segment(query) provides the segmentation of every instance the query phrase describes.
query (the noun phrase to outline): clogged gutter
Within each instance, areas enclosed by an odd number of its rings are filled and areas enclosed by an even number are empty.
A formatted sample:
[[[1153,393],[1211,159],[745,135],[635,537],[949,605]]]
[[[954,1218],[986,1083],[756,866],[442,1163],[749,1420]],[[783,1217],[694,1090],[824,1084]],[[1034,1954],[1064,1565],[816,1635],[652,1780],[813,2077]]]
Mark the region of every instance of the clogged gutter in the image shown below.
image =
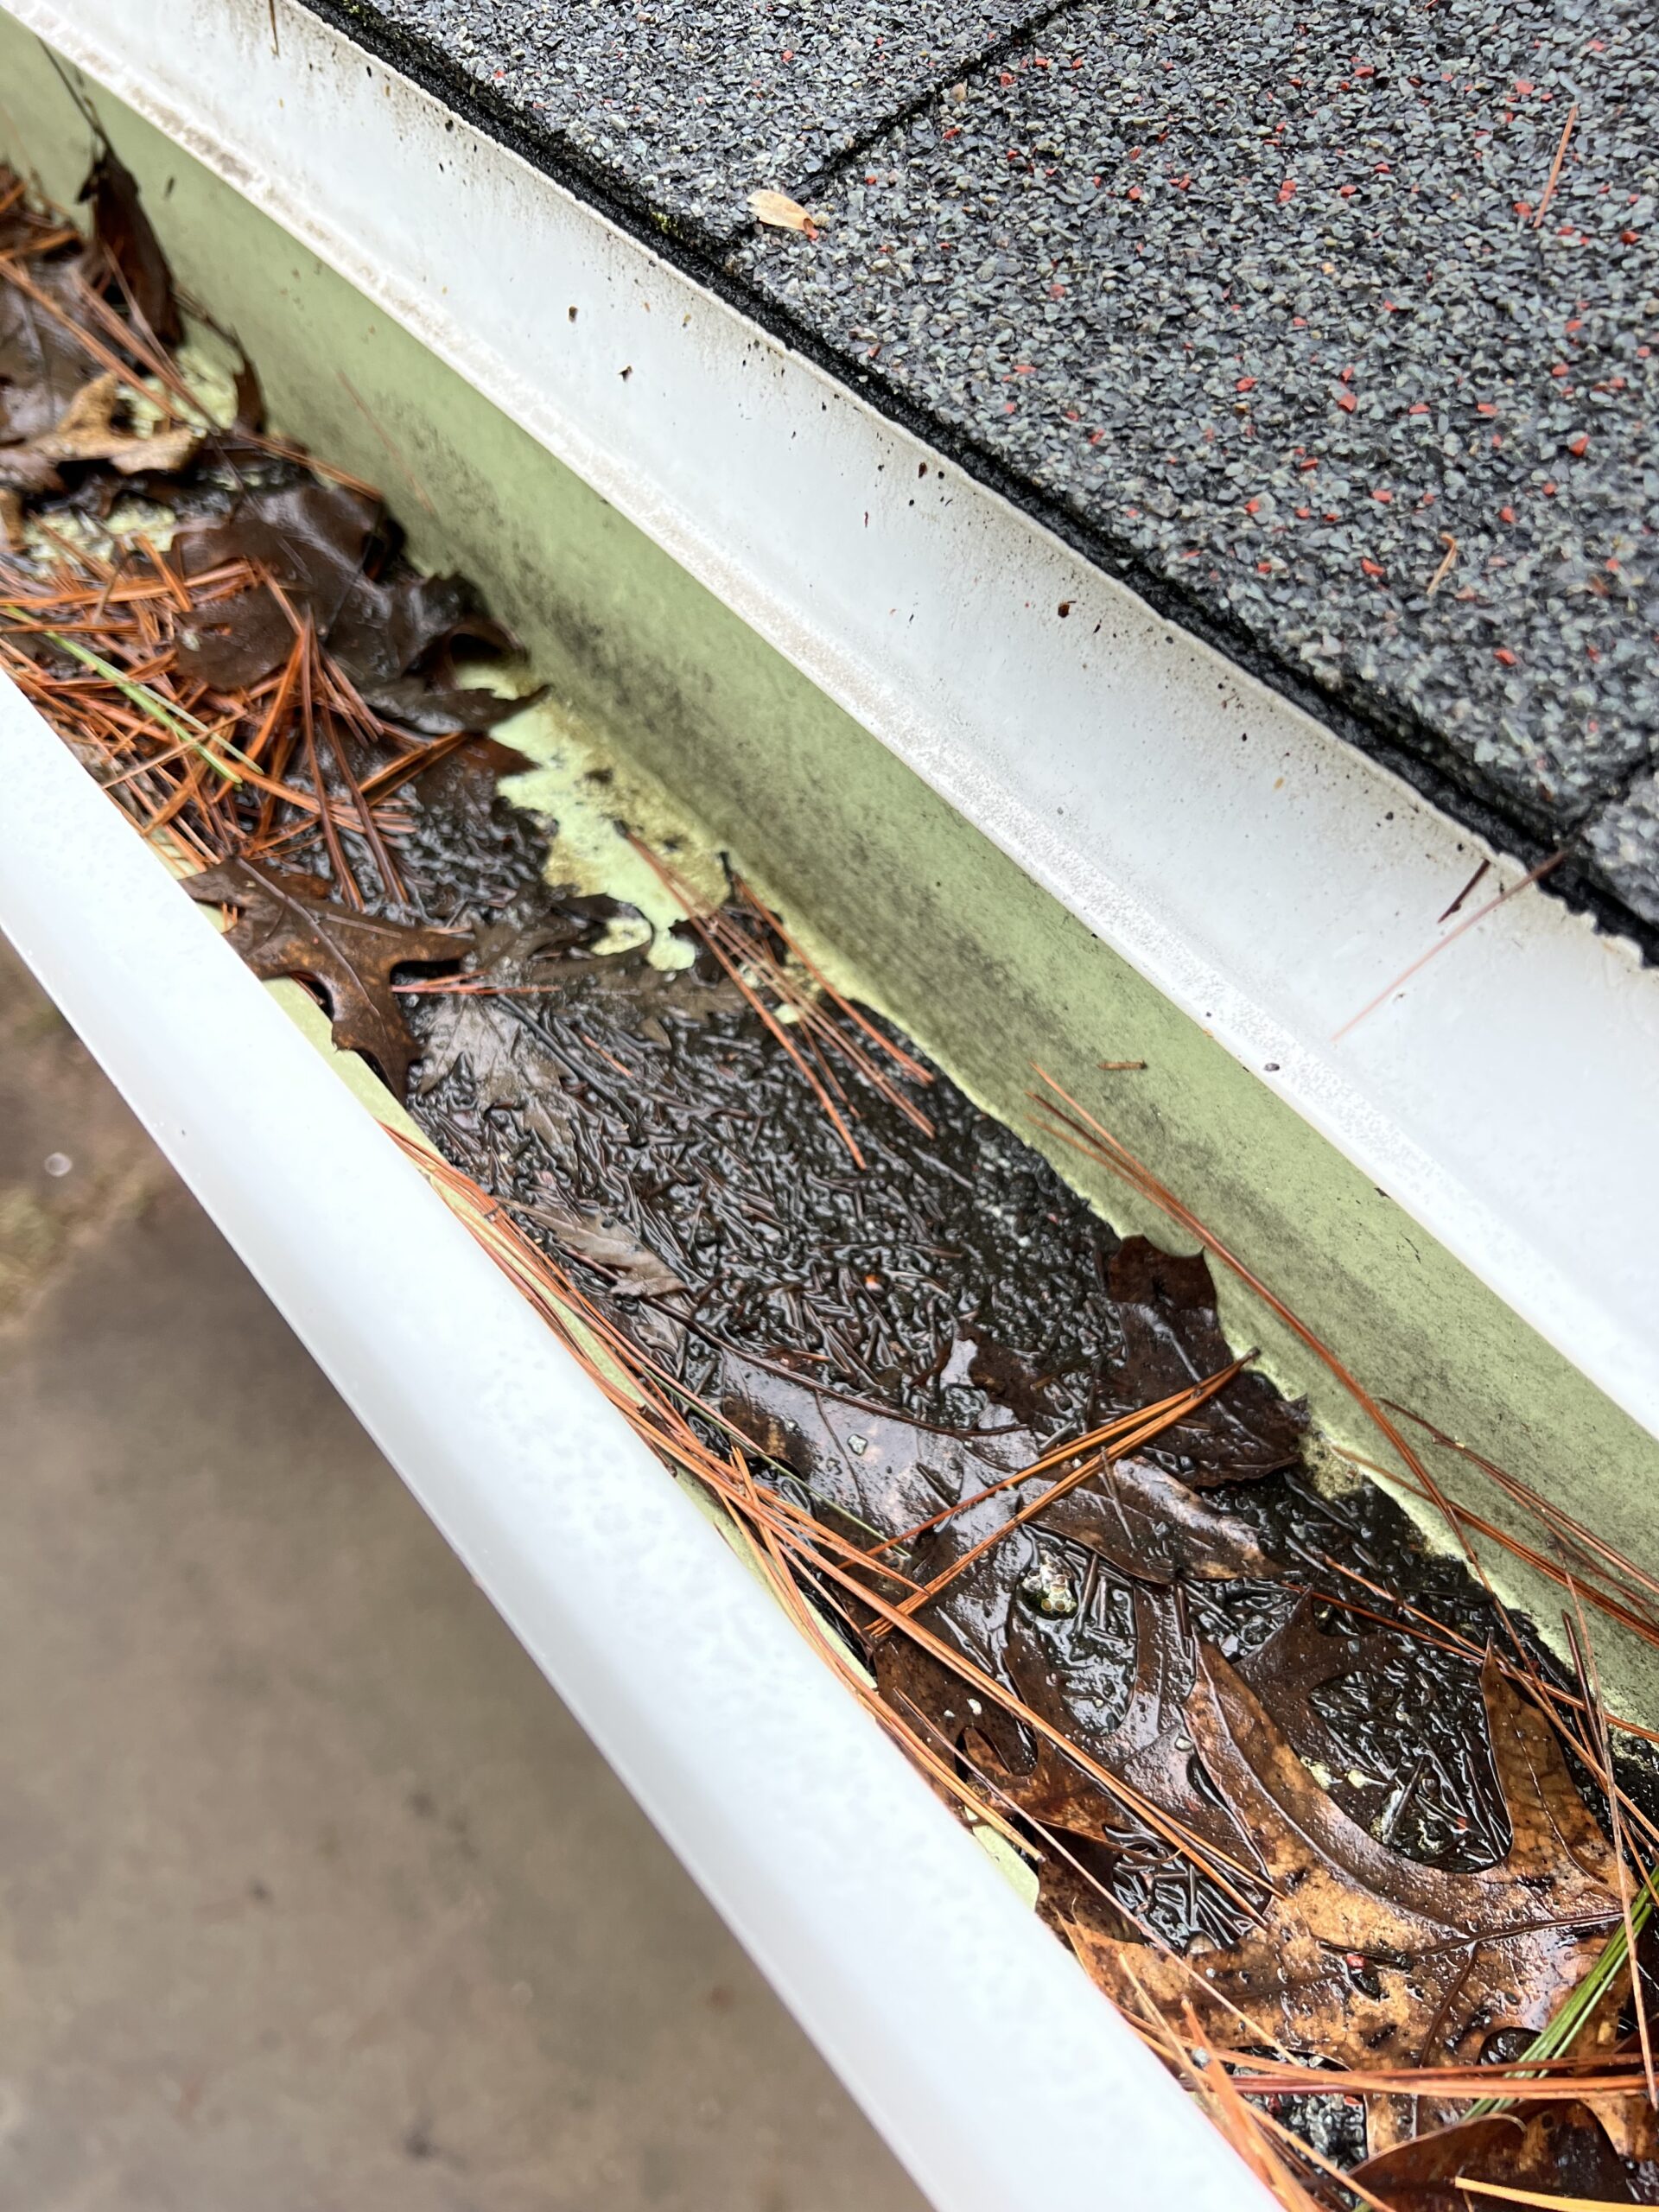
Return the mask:
[[[1581,1670],[1565,1675],[1456,1560],[1427,1554],[1399,1508],[1310,1435],[1306,1419],[1223,1341],[1207,1263],[1115,1236],[1019,1135],[987,1116],[877,1015],[841,997],[738,874],[645,837],[615,850],[661,896],[666,920],[569,874],[570,832],[497,796],[524,696],[464,680],[486,652],[514,680],[512,644],[459,582],[414,571],[380,498],[263,435],[256,378],[226,355],[217,405],[130,181],[106,153],[98,171],[92,240],[0,177],[0,658],[261,975],[303,977],[424,1134],[399,1139],[674,1469],[716,1502],[785,1605],[1287,2203],[1370,2201],[1413,2207],[1557,2183],[1604,2202],[1659,2202],[1643,2013],[1623,1962],[1659,1831],[1633,1769],[1611,1790],[1587,1608],[1599,1601],[1659,1633],[1643,1580],[1616,1560],[1573,1566]],[[1049,1100],[1078,1142],[1108,1142],[1081,1107]],[[1535,2038],[1552,2025],[1572,2068],[1540,2075]],[[1526,2102],[1465,2119],[1482,2095]]]

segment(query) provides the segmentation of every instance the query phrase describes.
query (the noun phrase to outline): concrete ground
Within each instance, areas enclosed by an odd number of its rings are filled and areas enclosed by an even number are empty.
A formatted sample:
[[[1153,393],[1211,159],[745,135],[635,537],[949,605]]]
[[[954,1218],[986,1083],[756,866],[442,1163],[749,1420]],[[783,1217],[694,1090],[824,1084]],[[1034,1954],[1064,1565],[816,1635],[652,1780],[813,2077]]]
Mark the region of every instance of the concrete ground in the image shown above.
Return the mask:
[[[0,2212],[918,2212],[918,2196],[79,1046],[0,943]]]

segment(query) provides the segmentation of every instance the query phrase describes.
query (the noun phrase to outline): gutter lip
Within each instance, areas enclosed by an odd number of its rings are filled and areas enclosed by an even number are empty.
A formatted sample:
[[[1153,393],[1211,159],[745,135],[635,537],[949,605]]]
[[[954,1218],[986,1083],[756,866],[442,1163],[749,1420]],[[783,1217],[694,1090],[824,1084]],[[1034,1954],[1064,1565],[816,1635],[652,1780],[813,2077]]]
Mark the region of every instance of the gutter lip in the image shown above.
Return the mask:
[[[1659,964],[1659,923],[1641,915],[1596,879],[1574,845],[1582,819],[1556,836],[1520,803],[1472,788],[1437,730],[1404,709],[1388,716],[1320,687],[1219,610],[1147,565],[1135,548],[1084,519],[981,444],[969,432],[936,416],[825,339],[772,296],[733,275],[723,257],[754,226],[744,221],[727,237],[701,232],[628,188],[623,178],[568,145],[529,129],[514,109],[424,38],[397,32],[376,10],[346,0],[289,0],[422,89],[483,135],[523,160],[848,389],[912,436],[931,446],[1138,597],[1397,776],[1441,812],[1530,870],[1559,849],[1567,855],[1541,882],[1544,894],[1593,919],[1600,931],[1636,945],[1644,963]],[[1033,35],[1056,10],[1050,7],[986,49],[978,64]],[[1642,764],[1586,812],[1616,804],[1650,764]],[[875,133],[858,136],[827,168],[851,160]],[[881,130],[934,94],[931,92],[881,123]]]
[[[941,2212],[999,2212],[1029,2200],[1031,2145],[1039,2143],[1043,2193],[1090,2202],[1103,2171],[1113,2172],[1115,2201],[1148,2207],[1181,2201],[1197,2212],[1262,2212],[1268,2194],[874,1725],[696,1508],[7,678],[0,678],[0,925],[545,1673]],[[615,1632],[614,1570],[626,1558],[632,1610],[628,1635]]]
[[[973,477],[935,470],[925,499],[903,491],[938,454],[590,205],[364,54],[302,0],[177,0],[166,38],[149,37],[118,0],[0,1],[334,268],[666,551],[1320,1134],[1639,1426],[1659,1436],[1659,1185],[1648,1171],[1652,1102],[1659,1096],[1659,975],[1535,886],[1335,1051],[1332,1032],[1412,958],[1479,852],[1395,775],[1173,623]],[[1541,1025],[1579,1096],[1528,1084]],[[556,276],[586,302],[579,327],[551,304]],[[1234,738],[1241,713],[1256,738],[1245,765]],[[1085,619],[1060,626],[1053,605],[1077,599]],[[1276,753],[1286,765],[1272,792],[1259,772]],[[1109,637],[1091,662],[1087,613]]]

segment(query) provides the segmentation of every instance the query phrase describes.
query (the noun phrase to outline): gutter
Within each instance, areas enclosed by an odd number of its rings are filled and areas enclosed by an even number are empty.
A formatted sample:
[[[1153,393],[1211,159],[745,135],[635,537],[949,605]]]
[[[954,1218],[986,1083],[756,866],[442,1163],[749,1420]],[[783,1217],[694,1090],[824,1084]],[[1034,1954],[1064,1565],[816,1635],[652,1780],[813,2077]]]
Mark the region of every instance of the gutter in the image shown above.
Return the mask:
[[[1269,2199],[14,687],[0,678],[0,925],[411,1491],[941,2212],[989,2212],[1042,2200],[1248,2212]],[[619,1633],[616,1575],[628,1575],[626,1633]]]
[[[1649,1433],[1659,1429],[1659,1188],[1649,1169],[1659,1037],[1659,973],[1537,891],[1523,891],[1338,1046],[1331,1033],[1433,938],[1433,920],[1483,857],[1517,874],[1388,772],[1157,613],[1116,581],[569,192],[388,72],[291,0],[0,0],[0,54],[37,33],[297,241],[633,525],[1052,898],[1071,944],[1092,934]],[[0,923],[934,2202],[954,2211],[1061,2201],[1183,2202],[1203,2212],[1266,2201],[1257,2188],[14,693],[0,694]],[[636,1626],[619,1649],[612,1578],[629,1560]],[[73,168],[85,156],[67,99],[53,159]],[[406,1295],[410,1283],[443,1281],[437,1316]]]

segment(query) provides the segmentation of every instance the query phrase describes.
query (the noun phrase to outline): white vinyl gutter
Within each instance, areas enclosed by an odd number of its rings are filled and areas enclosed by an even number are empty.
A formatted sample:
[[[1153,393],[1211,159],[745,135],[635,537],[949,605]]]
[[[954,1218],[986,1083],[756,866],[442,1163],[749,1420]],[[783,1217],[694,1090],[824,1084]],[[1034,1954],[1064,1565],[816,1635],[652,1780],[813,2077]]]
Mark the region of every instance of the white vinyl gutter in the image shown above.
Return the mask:
[[[3,5],[334,266],[651,536],[1305,1118],[1637,1423],[1659,1434],[1659,1177],[1650,1168],[1659,1090],[1659,974],[1541,892],[1522,892],[1340,1043],[1334,1033],[1434,941],[1435,924],[1484,849],[1395,777],[1217,654],[543,174],[286,0],[3,0]]]
[[[812,1652],[766,1592],[8,680],[0,679],[0,925],[511,1625],[941,2212],[1011,2212],[1040,2204],[1251,2212],[1268,2199],[1065,1952]]]
[[[1541,893],[1516,896],[1401,997],[1334,1046],[1332,1033],[1430,941],[1480,848],[1379,766],[1141,604],[1058,540],[537,170],[372,61],[291,0],[0,0],[63,54],[325,260],[663,546],[1178,1006],[1190,1014],[1631,1415],[1659,1432],[1659,977]],[[0,689],[0,922],[340,1389],[942,2212],[1031,2203],[1246,2210],[1262,2193],[15,693]],[[622,1636],[613,1596],[615,1560],[627,1560],[632,1599]]]

